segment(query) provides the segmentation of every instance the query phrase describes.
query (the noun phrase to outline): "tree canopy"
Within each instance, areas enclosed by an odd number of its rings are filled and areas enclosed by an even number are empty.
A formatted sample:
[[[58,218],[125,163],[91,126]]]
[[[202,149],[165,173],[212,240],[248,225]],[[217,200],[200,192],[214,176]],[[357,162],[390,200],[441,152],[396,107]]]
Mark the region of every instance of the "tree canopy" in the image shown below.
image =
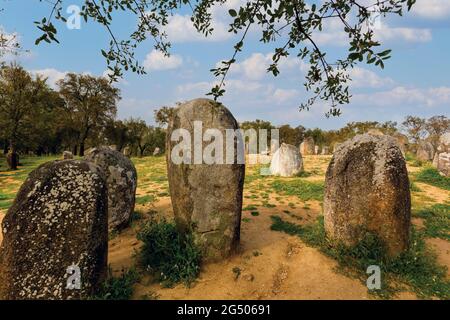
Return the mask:
[[[280,73],[278,66],[281,60],[289,55],[293,55],[307,62],[308,68],[304,84],[311,97],[300,104],[300,110],[309,109],[319,98],[331,104],[326,116],[337,116],[341,114],[341,106],[350,102],[351,95],[349,89],[349,70],[358,63],[363,62],[384,68],[385,60],[390,58],[391,50],[381,47],[381,43],[377,40],[372,20],[375,15],[381,18],[390,14],[401,15],[412,8],[416,0],[334,0],[314,1],[296,0],[252,0],[240,2],[237,8],[229,9],[228,13],[230,20],[228,32],[235,34],[237,39],[230,59],[221,62],[219,66],[211,70],[218,80],[209,93],[216,100],[224,95],[227,75],[231,67],[238,60],[238,54],[242,51],[251,27],[255,27],[259,33],[259,41],[274,48],[272,62],[267,71],[276,76]],[[225,5],[226,0],[85,0],[80,13],[85,21],[93,21],[104,26],[111,38],[109,47],[101,50],[108,64],[111,79],[115,80],[129,70],[141,74],[145,72],[135,55],[135,49],[147,39],[152,39],[155,48],[166,55],[170,54],[170,40],[164,32],[164,28],[169,22],[169,17],[177,12],[187,9],[191,11],[191,20],[197,31],[207,37],[214,33],[212,9]],[[331,61],[326,52],[321,48],[316,40],[317,34],[323,31],[325,23],[333,20],[338,21],[348,38],[347,53],[335,61]],[[65,0],[56,0],[47,17],[43,17],[36,25],[43,33],[35,42],[58,42],[56,20],[66,22],[66,18],[61,13]],[[131,13],[139,19],[134,31],[126,39],[119,39],[114,31],[114,20],[118,13]]]

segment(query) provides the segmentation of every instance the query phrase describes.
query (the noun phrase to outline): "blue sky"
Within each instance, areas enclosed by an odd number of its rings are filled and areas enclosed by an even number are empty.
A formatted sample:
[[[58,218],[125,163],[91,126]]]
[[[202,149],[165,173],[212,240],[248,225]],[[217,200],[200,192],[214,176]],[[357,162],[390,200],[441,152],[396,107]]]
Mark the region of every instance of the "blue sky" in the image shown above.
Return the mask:
[[[227,82],[227,92],[222,101],[232,112],[239,121],[259,119],[269,120],[275,124],[303,125],[308,128],[319,127],[326,129],[339,128],[349,121],[390,120],[400,122],[408,114],[426,117],[437,115],[450,115],[450,0],[417,0],[416,8],[404,17],[391,17],[382,21],[377,30],[377,36],[387,48],[393,49],[393,56],[382,70],[361,64],[350,73],[354,81],[351,85],[352,102],[343,108],[343,116],[327,119],[323,114],[329,109],[326,103],[320,102],[309,111],[298,112],[298,105],[309,97],[302,85],[306,65],[293,56],[283,62],[281,75],[275,78],[265,72],[269,62],[272,48],[259,44],[258,29],[253,29],[243,51],[238,57],[238,64],[232,69]],[[214,35],[206,39],[195,33],[188,16],[182,11],[171,18],[167,31],[172,42],[172,56],[166,59],[153,50],[153,44],[150,40],[142,44],[136,55],[148,71],[147,75],[126,74],[123,80],[118,85],[123,93],[118,112],[119,118],[140,117],[153,124],[153,110],[163,105],[172,105],[176,102],[203,96],[208,92],[215,80],[209,71],[218,61],[231,58],[236,37],[227,33],[227,12],[230,7],[235,7],[243,0],[230,0],[223,8],[215,9],[216,22]],[[63,24],[59,26],[61,44],[49,44],[33,45],[39,33],[33,22],[49,14],[50,6],[49,2],[36,0],[11,0],[0,2],[4,10],[0,15],[0,27],[4,32],[17,34],[23,48],[31,51],[16,58],[28,70],[48,76],[51,84],[68,72],[88,72],[95,75],[103,75],[106,69],[106,63],[99,50],[108,47],[109,39],[105,29],[94,23],[81,23],[81,30],[70,30]],[[322,34],[317,38],[330,57],[344,57],[347,53],[340,25],[330,23]],[[113,31],[124,38],[132,31],[137,19],[129,15],[119,15],[115,21]],[[82,3],[77,0],[66,0],[64,6]]]

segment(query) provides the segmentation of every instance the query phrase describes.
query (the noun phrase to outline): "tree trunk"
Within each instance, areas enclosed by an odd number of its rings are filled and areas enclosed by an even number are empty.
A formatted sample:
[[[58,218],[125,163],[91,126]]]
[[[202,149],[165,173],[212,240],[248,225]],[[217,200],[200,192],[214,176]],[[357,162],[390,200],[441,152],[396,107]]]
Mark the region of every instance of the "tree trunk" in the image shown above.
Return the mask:
[[[17,153],[16,154],[15,144],[13,140],[11,140],[10,143],[10,149],[6,157],[7,158],[7,162],[10,170],[17,170],[17,167],[19,163],[19,159]]]
[[[79,154],[82,158],[84,156],[85,146],[84,142],[83,140],[80,144],[80,149]]]
[[[78,152],[78,146],[79,145],[75,144],[72,149],[72,152],[74,156],[76,156]]]

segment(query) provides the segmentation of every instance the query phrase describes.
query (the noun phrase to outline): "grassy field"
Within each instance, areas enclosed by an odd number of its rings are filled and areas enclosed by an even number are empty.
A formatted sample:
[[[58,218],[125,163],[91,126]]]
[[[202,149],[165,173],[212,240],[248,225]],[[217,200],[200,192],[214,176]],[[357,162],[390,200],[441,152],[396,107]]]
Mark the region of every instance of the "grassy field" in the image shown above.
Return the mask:
[[[161,248],[149,247],[149,237],[174,237],[171,222],[173,218],[164,157],[132,158],[138,172],[138,185],[136,207],[132,225],[120,233],[110,235],[109,260],[112,276],[99,298],[110,299],[132,298],[137,299],[371,299],[383,298],[392,299],[436,298],[450,299],[449,267],[450,266],[450,179],[442,177],[428,164],[422,164],[409,157],[408,168],[410,176],[413,212],[413,243],[410,251],[395,261],[388,260],[377,242],[373,238],[351,250],[329,248],[323,230],[322,205],[325,171],[332,156],[305,156],[305,172],[297,177],[285,178],[259,175],[261,165],[247,166],[245,179],[240,252],[229,260],[220,263],[203,265],[197,270],[196,265],[198,258],[192,245],[177,241],[165,244],[165,248],[190,261],[190,270],[170,270],[172,277],[160,277],[171,266],[163,261],[151,261],[155,266],[155,270],[144,270],[139,262],[144,258],[152,258],[141,253]],[[22,159],[20,169],[14,172],[3,171],[5,166],[0,166],[0,220],[11,205],[18,190],[31,170],[55,157],[31,157]],[[365,285],[365,268],[371,264],[381,264],[383,275],[383,287],[381,291],[369,292]],[[152,221],[160,221],[157,225],[148,225]]]

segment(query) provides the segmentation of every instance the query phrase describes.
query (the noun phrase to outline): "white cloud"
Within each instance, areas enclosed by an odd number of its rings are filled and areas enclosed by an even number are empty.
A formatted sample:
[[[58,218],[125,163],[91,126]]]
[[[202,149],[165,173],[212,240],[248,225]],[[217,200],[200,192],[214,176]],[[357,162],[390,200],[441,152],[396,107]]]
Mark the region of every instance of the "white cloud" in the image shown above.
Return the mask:
[[[164,70],[175,69],[181,66],[183,62],[182,56],[171,54],[170,56],[166,56],[161,52],[157,50],[152,50],[146,57],[143,64],[144,68],[148,71],[157,71]]]
[[[47,78],[47,82],[49,86],[55,89],[56,88],[57,88],[56,82],[60,80],[65,78],[66,74],[70,72],[65,72],[57,70],[53,68],[45,68],[47,69],[34,70],[30,70],[31,73],[36,76],[39,75],[45,78]]]
[[[294,89],[276,89],[273,94],[272,97],[273,101],[278,104],[282,104],[290,101],[292,102],[295,98],[297,102],[301,93],[298,90]]]
[[[425,28],[399,27],[392,27],[382,21],[380,21],[374,29],[374,38],[384,42],[400,41],[410,43],[422,43],[432,41],[432,33],[431,29]],[[344,27],[341,21],[334,19],[324,22],[324,30],[320,32],[316,31],[313,35],[316,43],[320,45],[347,46],[349,42],[348,34],[343,29]]]
[[[434,19],[441,19],[445,18],[450,17],[450,0],[417,0],[416,4],[413,7],[411,11],[414,15],[425,18]]]
[[[376,29],[375,32],[376,37],[382,41],[388,41],[399,40],[404,41],[410,43],[419,43],[428,42],[432,40],[432,33],[430,29],[411,28],[403,27],[390,27],[384,24],[381,24],[379,29]]]
[[[273,63],[272,58],[272,54],[253,53],[250,57],[246,59],[241,62],[233,64],[230,70],[230,75],[241,75],[250,80],[260,80],[264,78],[268,74],[272,74],[267,72],[268,67]],[[285,57],[280,59],[278,66],[282,76],[290,72],[297,74],[300,72],[304,72],[308,69],[307,64],[298,58],[294,57]]]
[[[351,87],[360,88],[364,87],[377,88],[393,85],[394,81],[388,77],[381,77],[374,72],[360,67],[355,67],[348,72],[352,80]]]
[[[214,30],[212,34],[207,36],[207,37],[196,30],[189,16],[185,15],[176,14],[168,18],[168,24],[164,29],[168,36],[168,39],[173,43],[195,42],[202,41],[221,41],[229,39],[233,34],[228,33],[228,26],[223,22],[219,20],[213,21],[212,26]]]
[[[422,88],[408,88],[403,86],[399,86],[387,91],[376,92],[369,94],[354,94],[354,103],[364,103],[366,106],[368,102],[373,105],[378,106],[397,106],[412,105],[422,107],[435,107],[450,103],[450,87]]]

